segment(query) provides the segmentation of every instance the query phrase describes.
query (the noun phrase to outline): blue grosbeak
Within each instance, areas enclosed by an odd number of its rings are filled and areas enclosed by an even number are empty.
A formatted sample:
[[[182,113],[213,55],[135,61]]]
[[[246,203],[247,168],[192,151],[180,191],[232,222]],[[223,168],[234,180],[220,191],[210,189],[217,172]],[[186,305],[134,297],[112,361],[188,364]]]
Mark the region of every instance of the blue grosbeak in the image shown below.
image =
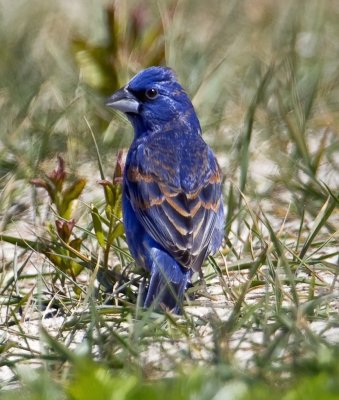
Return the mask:
[[[217,251],[223,238],[224,216],[221,188],[221,172],[214,154],[201,137],[201,127],[191,101],[177,80],[172,70],[164,67],[151,67],[140,72],[124,87],[113,94],[105,104],[126,114],[134,129],[134,139],[127,156],[123,182],[123,218],[126,236],[130,252],[138,264],[146,269],[151,275],[144,306],[164,307],[178,313],[181,309],[184,292],[193,272],[200,270],[202,263],[208,255]]]

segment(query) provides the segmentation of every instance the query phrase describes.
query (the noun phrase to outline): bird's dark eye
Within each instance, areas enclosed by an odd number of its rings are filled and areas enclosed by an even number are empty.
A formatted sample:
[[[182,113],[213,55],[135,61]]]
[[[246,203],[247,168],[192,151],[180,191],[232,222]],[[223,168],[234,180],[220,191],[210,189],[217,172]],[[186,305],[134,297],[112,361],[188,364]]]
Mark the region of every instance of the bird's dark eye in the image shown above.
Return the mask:
[[[148,88],[145,92],[145,96],[149,99],[151,100],[155,99],[158,95],[158,93],[157,89],[153,88],[149,89]]]

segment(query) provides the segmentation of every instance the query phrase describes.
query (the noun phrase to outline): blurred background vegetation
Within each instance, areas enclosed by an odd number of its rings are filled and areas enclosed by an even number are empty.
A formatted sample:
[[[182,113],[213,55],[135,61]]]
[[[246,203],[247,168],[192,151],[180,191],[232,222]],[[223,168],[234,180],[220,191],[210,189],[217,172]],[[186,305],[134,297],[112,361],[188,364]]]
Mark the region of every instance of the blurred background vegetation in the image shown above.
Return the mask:
[[[239,166],[237,150],[242,144],[247,112],[266,73],[270,75],[256,105],[255,132],[254,142],[260,141],[261,150],[279,169],[282,180],[297,179],[297,161],[301,162],[306,173],[312,177],[324,162],[335,163],[333,153],[337,151],[335,129],[338,119],[338,52],[337,35],[338,7],[336,1],[289,2],[280,4],[267,0],[225,2],[213,0],[210,7],[201,1],[97,2],[85,1],[44,3],[36,0],[31,2],[21,1],[12,2],[3,0],[1,4],[1,61],[0,71],[1,93],[1,177],[14,172],[20,177],[28,179],[34,176],[42,161],[49,160],[59,153],[66,154],[68,166],[81,172],[82,162],[96,158],[85,116],[95,133],[101,154],[110,160],[118,147],[128,146],[131,140],[131,129],[123,129],[121,122],[116,121],[107,127],[112,115],[102,107],[103,97],[122,85],[137,71],[151,65],[165,64],[174,68],[180,80],[192,97],[202,123],[206,137],[225,157],[226,173],[232,175]],[[291,138],[294,146],[288,147]]]
[[[306,329],[304,324],[318,319],[329,322],[328,329],[338,326],[338,275],[339,89],[339,4],[337,0],[276,1],[272,0],[182,0],[146,1],[62,0],[51,2],[40,0],[0,0],[0,223],[3,242],[1,274],[1,330],[15,324],[26,343],[28,333],[21,327],[22,309],[36,300],[32,309],[40,312],[42,303],[58,302],[58,312],[65,316],[64,325],[58,332],[59,341],[64,342],[64,332],[71,329],[73,342],[77,329],[86,330],[86,356],[71,353],[47,333],[41,334],[48,351],[36,351],[27,345],[26,354],[4,334],[1,338],[0,368],[9,368],[14,375],[4,385],[21,382],[26,389],[25,398],[120,399],[149,398],[201,399],[246,398],[337,398],[338,388],[337,348]],[[111,290],[131,262],[124,242],[119,205],[121,168],[117,150],[130,146],[132,130],[124,117],[104,108],[104,98],[127,82],[136,72],[150,65],[166,65],[172,67],[193,100],[207,141],[216,152],[225,176],[225,201],[228,207],[225,236],[227,245],[206,270],[225,285],[223,289],[233,311],[226,325],[224,320],[212,319],[213,345],[209,362],[211,369],[206,373],[191,353],[192,340],[200,335],[197,322],[188,316],[178,323],[171,317],[134,316],[138,290],[124,292],[124,305],[109,311],[114,328],[108,328],[96,306],[106,304],[105,294],[95,291],[90,273],[96,271],[100,284]],[[189,350],[182,350],[174,369],[178,376],[172,379],[157,366],[144,366],[138,356],[141,349],[163,338],[174,341],[183,335]],[[228,340],[241,329],[264,332],[264,338],[245,368],[238,368],[235,349],[228,348]],[[233,265],[235,272],[243,269],[249,273],[248,281],[240,285],[240,292],[233,293],[226,282]],[[242,308],[244,298],[256,286],[265,286],[268,291],[257,307]],[[15,368],[16,360],[23,361],[27,358],[42,361],[42,368],[37,376]],[[81,302],[89,313],[74,325],[68,320]],[[296,288],[299,270],[306,271],[306,301]],[[28,262],[35,266],[34,284],[24,275]],[[45,262],[33,257],[31,252],[45,255],[54,269],[45,271]],[[313,267],[330,274],[330,282],[313,272]],[[96,325],[106,332],[94,339],[91,333]],[[274,272],[280,267],[286,272],[285,280],[279,280]],[[286,296],[294,305],[288,311],[282,306]],[[78,276],[86,267],[90,271],[83,282]],[[50,284],[47,295],[41,287],[46,279]],[[274,303],[266,304],[268,292],[274,296]],[[269,268],[269,277],[258,272],[262,268]],[[230,260],[229,271],[224,265],[224,255]],[[325,301],[316,290],[322,284]],[[19,395],[8,391],[6,399]],[[268,328],[269,314],[275,323]],[[92,355],[103,364],[91,361]],[[65,290],[65,280],[72,289]]]

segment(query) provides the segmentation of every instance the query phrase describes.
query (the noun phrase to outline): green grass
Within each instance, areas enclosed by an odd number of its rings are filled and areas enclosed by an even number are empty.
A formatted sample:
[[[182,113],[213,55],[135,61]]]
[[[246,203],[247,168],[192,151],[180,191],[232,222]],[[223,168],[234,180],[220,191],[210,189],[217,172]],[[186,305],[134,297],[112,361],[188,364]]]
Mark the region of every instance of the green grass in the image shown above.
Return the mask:
[[[118,2],[119,8],[100,1],[62,2],[51,5],[41,0],[19,1],[0,0],[0,239],[0,397],[34,399],[227,399],[334,399],[338,397],[338,300],[339,296],[338,269],[339,78],[338,9],[335,1],[276,2],[272,1],[149,1],[140,7],[136,1]],[[123,158],[120,149],[127,148],[132,139],[132,129],[121,115],[110,113],[103,105],[105,96],[125,83],[134,73],[147,66],[161,63],[172,66],[193,100],[203,127],[204,138],[214,148],[224,172],[224,195],[227,208],[224,246],[205,263],[203,281],[197,276],[188,292],[182,317],[142,309],[139,304],[146,277],[128,253],[121,222],[121,173]]]

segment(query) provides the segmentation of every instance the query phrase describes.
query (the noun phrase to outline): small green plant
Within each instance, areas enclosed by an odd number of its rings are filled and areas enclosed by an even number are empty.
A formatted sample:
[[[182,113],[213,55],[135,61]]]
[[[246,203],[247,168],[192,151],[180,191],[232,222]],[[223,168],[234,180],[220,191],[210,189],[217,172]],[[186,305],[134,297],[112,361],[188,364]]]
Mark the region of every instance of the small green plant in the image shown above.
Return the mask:
[[[82,239],[74,236],[73,230],[75,226],[75,221],[72,217],[74,204],[79,198],[86,184],[86,180],[82,178],[76,179],[66,185],[67,175],[63,158],[59,156],[56,168],[50,173],[43,178],[32,179],[31,183],[35,186],[46,190],[50,199],[51,204],[54,208],[55,221],[46,221],[45,226],[46,235],[40,238],[35,241],[12,237],[7,235],[1,235],[2,240],[19,246],[26,249],[32,249],[42,253],[55,265],[60,272],[68,274],[74,278],[82,271],[83,267],[75,260],[81,247]]]
[[[66,182],[67,174],[65,170],[65,164],[62,157],[58,155],[58,162],[56,168],[50,173],[43,178],[32,179],[31,183],[37,187],[45,189],[49,195],[51,203],[55,206],[57,215],[61,218],[67,220],[71,218],[75,201],[79,198],[86,184],[86,180],[82,178],[79,178],[70,183],[66,187]]]

